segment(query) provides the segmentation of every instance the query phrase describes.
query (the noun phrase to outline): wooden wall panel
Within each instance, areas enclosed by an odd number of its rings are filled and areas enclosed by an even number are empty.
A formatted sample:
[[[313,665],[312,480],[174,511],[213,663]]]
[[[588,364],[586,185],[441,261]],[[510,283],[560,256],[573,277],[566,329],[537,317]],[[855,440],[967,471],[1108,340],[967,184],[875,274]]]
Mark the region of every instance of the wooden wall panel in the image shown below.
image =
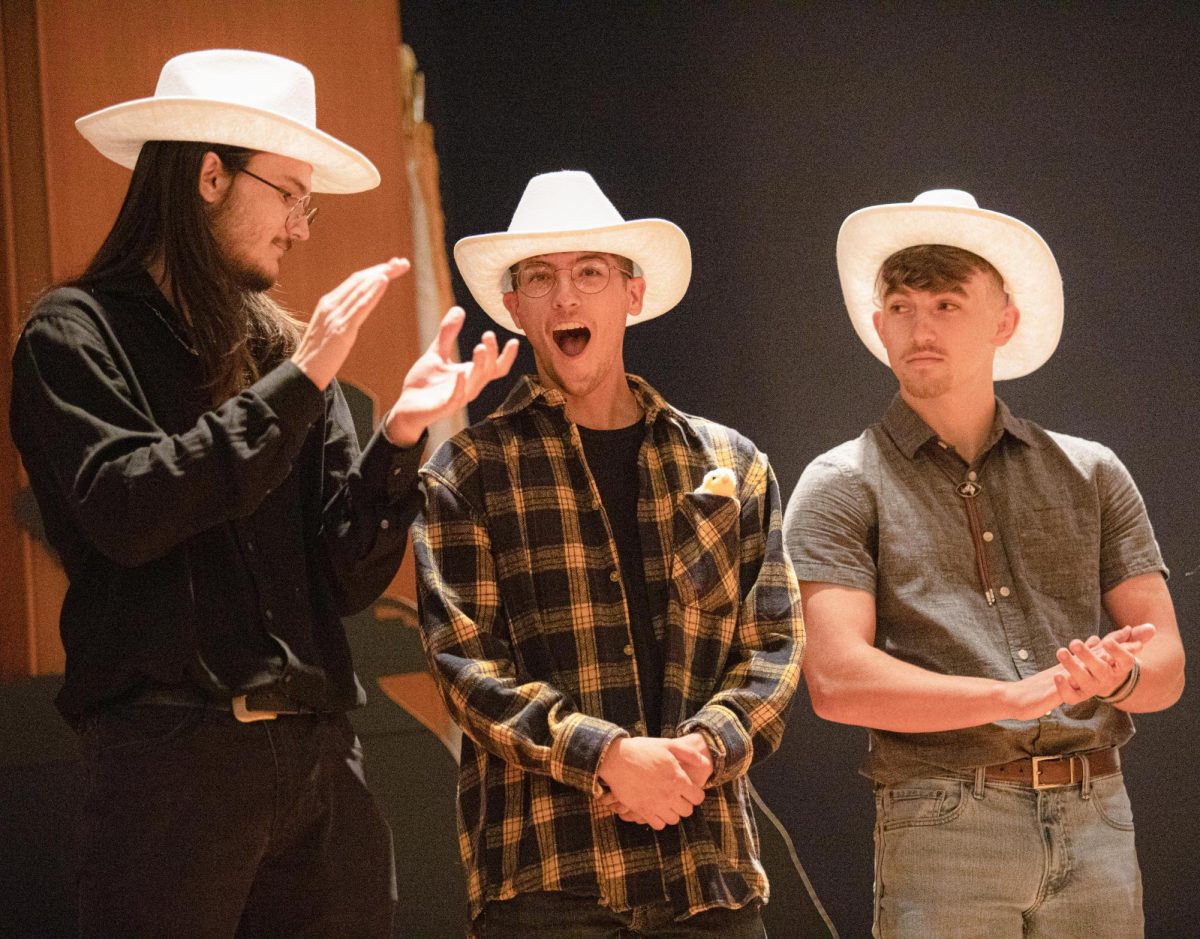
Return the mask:
[[[7,434],[12,347],[22,318],[23,300],[48,280],[49,265],[42,152],[40,93],[37,78],[35,11],[31,4],[5,0],[0,5],[0,166],[0,246],[4,252],[0,270],[0,526],[0,678],[15,678],[38,670],[38,646],[49,647],[51,659],[46,665],[53,669],[61,658],[56,628],[45,643],[38,641],[37,624],[56,619],[63,580],[46,553],[23,532],[15,510],[26,482],[17,454]],[[34,568],[43,563],[50,568],[50,577],[39,579]],[[51,607],[49,619],[35,615],[40,602]]]
[[[382,186],[364,194],[320,197],[321,216],[309,242],[297,246],[284,260],[278,294],[281,301],[306,317],[321,296],[353,270],[412,249],[399,81],[399,15],[396,0],[356,0],[352,3],[216,0],[124,0],[119,5],[100,0],[40,1],[35,6],[13,2],[5,5],[35,12],[36,50],[25,50],[40,93],[44,180],[43,216],[46,270],[33,289],[78,273],[100,244],[120,206],[131,173],[100,156],[73,128],[76,117],[117,102],[152,95],[162,63],[175,54],[202,48],[248,48],[282,55],[304,63],[315,76],[318,126],[363,151],[381,169]],[[385,407],[398,395],[405,370],[419,353],[412,282],[396,283],[363,329],[341,377],[360,386]],[[55,579],[52,562],[32,552],[31,609],[24,610],[34,637],[34,672],[61,670],[61,652],[57,646],[57,617],[63,582]],[[414,596],[410,565],[388,591],[396,596]],[[0,554],[1,573],[8,580],[14,561]],[[4,646],[13,627],[0,624]],[[13,448],[5,433],[5,460]]]

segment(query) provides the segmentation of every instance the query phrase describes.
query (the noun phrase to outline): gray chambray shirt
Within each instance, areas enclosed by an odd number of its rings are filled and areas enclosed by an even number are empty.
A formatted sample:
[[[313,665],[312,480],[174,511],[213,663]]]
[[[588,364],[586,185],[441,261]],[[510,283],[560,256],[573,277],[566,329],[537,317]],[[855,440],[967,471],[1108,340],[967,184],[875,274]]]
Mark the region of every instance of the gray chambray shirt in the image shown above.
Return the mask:
[[[951,449],[944,448],[929,427],[897,394],[881,422],[814,460],[805,470],[789,502],[784,523],[785,541],[799,580],[831,583],[868,591],[876,596],[876,646],[897,658],[938,673],[1016,680],[1056,664],[1056,648],[1113,628],[1101,604],[1102,594],[1133,575],[1166,570],[1141,498],[1127,470],[1108,447],[1048,430],[1014,416],[998,398],[995,421],[982,455],[970,467]],[[1007,720],[977,727],[937,733],[903,733],[872,730],[864,774],[880,783],[998,763],[1031,755],[1050,755],[1124,744],[1134,732],[1127,713],[1091,699],[1032,721]],[[971,472],[982,490],[976,498],[996,605],[988,606],[980,578],[964,502],[955,489]]]

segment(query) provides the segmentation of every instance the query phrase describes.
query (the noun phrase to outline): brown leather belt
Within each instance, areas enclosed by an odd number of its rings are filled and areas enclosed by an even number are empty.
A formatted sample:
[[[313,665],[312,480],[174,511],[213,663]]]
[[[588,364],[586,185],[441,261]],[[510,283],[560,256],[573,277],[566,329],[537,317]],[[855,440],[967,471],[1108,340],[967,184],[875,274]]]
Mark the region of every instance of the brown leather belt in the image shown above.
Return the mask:
[[[1083,777],[1083,759],[1086,757],[1090,777],[1112,775],[1121,769],[1118,749],[1113,747],[1086,753],[1030,757],[985,767],[985,779],[1020,784],[1037,790],[1081,784]]]

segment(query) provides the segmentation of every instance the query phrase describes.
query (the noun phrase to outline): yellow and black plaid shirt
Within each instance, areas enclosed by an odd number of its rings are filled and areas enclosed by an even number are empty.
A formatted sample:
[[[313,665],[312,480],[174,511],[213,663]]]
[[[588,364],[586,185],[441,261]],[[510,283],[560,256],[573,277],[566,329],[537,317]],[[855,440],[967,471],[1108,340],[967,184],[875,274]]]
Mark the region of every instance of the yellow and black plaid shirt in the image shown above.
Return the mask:
[[[597,897],[616,911],[668,899],[682,916],[717,907],[738,907],[768,894],[745,775],[752,763],[773,751],[782,739],[784,714],[799,681],[804,634],[797,583],[783,548],[779,489],[765,456],[736,431],[676,411],[640,378],[628,377],[644,413],[646,436],[639,455],[638,522],[654,631],[663,651],[662,734],[676,737],[699,729],[713,749],[714,770],[704,801],[692,816],[661,832],[621,820],[600,807],[597,769],[608,745],[619,737],[647,733],[617,552],[576,428],[566,417],[563,396],[527,375],[494,414],[444,444],[422,471],[427,503],[414,528],[423,638],[433,671],[452,715],[465,730],[459,782],[458,827],[473,919],[487,902],[533,891],[561,891]],[[738,499],[694,492],[708,470],[728,466],[738,475]]]

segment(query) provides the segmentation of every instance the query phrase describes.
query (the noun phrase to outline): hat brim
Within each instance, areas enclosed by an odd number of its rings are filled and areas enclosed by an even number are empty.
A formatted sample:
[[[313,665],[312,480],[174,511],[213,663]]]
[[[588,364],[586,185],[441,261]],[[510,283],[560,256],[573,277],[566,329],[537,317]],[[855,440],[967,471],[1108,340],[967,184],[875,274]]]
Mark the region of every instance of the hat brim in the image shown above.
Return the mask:
[[[680,302],[687,290],[692,268],[689,242],[682,230],[671,222],[660,219],[641,219],[603,227],[549,232],[508,232],[470,236],[457,242],[453,250],[457,266],[474,299],[491,318],[507,330],[524,334],[511,317],[502,301],[505,278],[512,265],[527,258],[545,254],[582,251],[594,251],[627,257],[639,267],[646,283],[641,313],[627,317],[627,325],[635,325],[666,313]]]
[[[1007,344],[997,349],[992,376],[997,380],[1017,378],[1034,371],[1049,359],[1061,338],[1064,309],[1062,279],[1056,261],[1047,244],[1029,225],[1007,215],[978,208],[902,203],[868,207],[850,215],[842,225],[837,241],[837,263],[846,307],[857,335],[874,355],[887,365],[887,353],[873,326],[873,313],[879,308],[875,298],[876,280],[881,264],[898,250],[924,244],[941,244],[961,248],[985,258],[1003,276],[1011,301],[1022,314],[1017,330]]]
[[[311,191],[319,193],[354,193],[378,187],[381,175],[371,161],[359,151],[322,131],[272,111],[225,101],[188,97],[155,97],[120,103],[77,119],[76,127],[85,138],[105,156],[123,166],[133,168],[144,143],[153,139],[218,143],[278,154],[309,163],[313,168]]]

